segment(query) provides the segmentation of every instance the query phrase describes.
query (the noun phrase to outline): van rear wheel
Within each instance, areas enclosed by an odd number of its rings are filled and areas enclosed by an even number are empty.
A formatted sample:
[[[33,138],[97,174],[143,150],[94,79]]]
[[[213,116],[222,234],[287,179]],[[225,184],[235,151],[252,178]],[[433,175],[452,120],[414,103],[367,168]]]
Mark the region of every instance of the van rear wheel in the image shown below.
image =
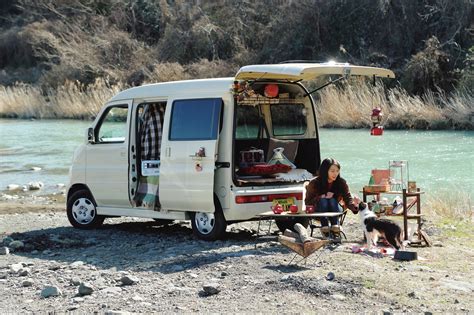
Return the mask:
[[[191,213],[191,220],[193,233],[197,238],[208,241],[212,241],[220,239],[224,236],[226,230],[227,224],[221,209],[216,207],[216,211],[213,213],[197,212]]]
[[[309,219],[307,218],[293,218],[289,217],[291,218],[286,218],[276,219],[275,221],[277,226],[281,232],[283,232],[287,229],[291,229],[289,230],[295,231],[294,226],[297,222],[298,223],[302,224],[306,229],[309,225]]]
[[[68,219],[72,226],[82,229],[93,229],[99,227],[104,221],[105,217],[97,214],[95,202],[90,192],[85,189],[83,189],[76,192],[68,199],[67,204],[67,215]]]

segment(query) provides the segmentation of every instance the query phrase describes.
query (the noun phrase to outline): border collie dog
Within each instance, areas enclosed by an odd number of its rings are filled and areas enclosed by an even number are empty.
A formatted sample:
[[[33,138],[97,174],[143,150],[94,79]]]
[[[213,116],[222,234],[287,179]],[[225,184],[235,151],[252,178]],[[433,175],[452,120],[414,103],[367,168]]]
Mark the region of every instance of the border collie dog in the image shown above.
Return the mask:
[[[404,250],[403,236],[403,232],[399,225],[390,220],[384,219],[379,219],[369,208],[366,203],[360,201],[359,206],[359,213],[363,227],[369,250],[372,246],[377,244],[378,238],[380,236],[384,237],[394,248],[398,250],[400,249]]]

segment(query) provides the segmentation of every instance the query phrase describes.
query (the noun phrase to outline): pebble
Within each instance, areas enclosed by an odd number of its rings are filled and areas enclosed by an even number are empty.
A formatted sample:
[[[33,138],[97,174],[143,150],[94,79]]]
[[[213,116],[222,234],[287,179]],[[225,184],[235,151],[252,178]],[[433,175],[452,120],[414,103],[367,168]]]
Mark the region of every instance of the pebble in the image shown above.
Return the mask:
[[[47,286],[42,289],[41,294],[40,292],[41,297],[46,298],[53,296],[58,296],[62,295],[62,293],[60,289],[58,287],[54,286]]]
[[[31,272],[30,268],[28,268],[24,267],[26,268],[21,268],[18,272],[18,276],[27,276],[31,274]]]
[[[219,286],[219,284],[215,283],[209,283],[202,286],[203,290],[206,295],[213,295],[218,294],[221,290]]]
[[[81,284],[81,280],[77,277],[72,277],[74,278],[71,278],[69,282],[70,282],[71,285],[75,286],[79,286]]]
[[[335,279],[335,274],[333,272],[329,272],[326,276],[326,280],[331,281]]]
[[[408,297],[416,299],[419,299],[419,296],[417,295],[415,291],[413,291],[409,293],[408,296]]]
[[[28,278],[28,279],[22,281],[22,286],[25,287],[29,287],[33,285],[34,283],[32,279]]]
[[[338,301],[342,301],[346,299],[346,297],[340,294],[335,294],[331,295],[331,299],[332,297],[333,299]]]
[[[122,289],[119,287],[107,287],[103,289],[99,292],[102,292],[106,294],[118,294],[122,292]]]

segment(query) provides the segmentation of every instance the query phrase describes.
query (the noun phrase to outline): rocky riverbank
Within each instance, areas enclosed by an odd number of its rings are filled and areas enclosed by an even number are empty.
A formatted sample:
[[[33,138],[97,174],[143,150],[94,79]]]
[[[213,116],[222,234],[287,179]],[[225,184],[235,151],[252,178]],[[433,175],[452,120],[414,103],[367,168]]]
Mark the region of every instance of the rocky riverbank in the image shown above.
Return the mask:
[[[472,232],[464,237],[450,236],[451,228],[436,227],[428,222],[424,227],[435,243],[434,247],[410,247],[418,253],[419,260],[410,262],[395,261],[390,257],[379,258],[350,252],[352,247],[363,241],[357,216],[350,215],[346,220],[345,228],[348,240],[339,245],[315,253],[304,262],[286,249],[274,241],[260,241],[255,249],[256,222],[247,222],[229,226],[225,240],[216,242],[199,241],[193,238],[189,222],[177,222],[163,227],[151,220],[124,218],[107,219],[102,229],[84,232],[73,228],[68,223],[62,204],[39,205],[3,203],[0,207],[0,309],[8,313],[40,312],[123,313],[218,312],[301,313],[330,311],[337,312],[468,312],[474,309],[473,291],[474,257]]]

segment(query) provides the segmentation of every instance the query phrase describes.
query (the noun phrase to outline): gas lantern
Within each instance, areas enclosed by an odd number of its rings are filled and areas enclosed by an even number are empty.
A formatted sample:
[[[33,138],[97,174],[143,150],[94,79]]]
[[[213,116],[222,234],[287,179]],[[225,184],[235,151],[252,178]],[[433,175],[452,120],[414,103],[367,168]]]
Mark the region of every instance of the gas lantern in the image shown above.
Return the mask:
[[[374,136],[378,136],[383,134],[383,126],[381,125],[383,113],[382,114],[382,109],[379,107],[375,107],[377,108],[372,109],[371,120],[373,125],[371,129],[370,134]]]

